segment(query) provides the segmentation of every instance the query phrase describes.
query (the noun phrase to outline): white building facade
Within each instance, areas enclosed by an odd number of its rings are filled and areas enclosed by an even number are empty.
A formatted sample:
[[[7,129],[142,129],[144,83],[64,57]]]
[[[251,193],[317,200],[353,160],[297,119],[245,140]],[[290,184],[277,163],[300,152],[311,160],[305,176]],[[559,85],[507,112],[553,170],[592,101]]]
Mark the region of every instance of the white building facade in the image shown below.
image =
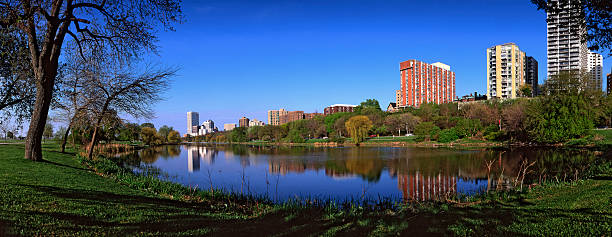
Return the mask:
[[[588,59],[588,63],[589,77],[587,83],[587,87],[594,90],[601,91],[602,91],[603,77],[604,77],[603,68],[603,56],[599,54],[594,52],[590,52],[589,55]]]
[[[249,127],[258,126],[264,126],[264,122],[262,121],[260,121],[256,119],[253,119],[249,121]]]
[[[580,15],[581,10],[579,0],[549,0],[549,4],[555,5],[562,9],[558,12],[551,12],[547,13],[547,76],[555,75],[562,71],[577,70],[584,73],[588,71],[587,67],[589,51],[585,40],[580,39],[586,34],[586,28],[584,21],[576,20],[575,16]]]

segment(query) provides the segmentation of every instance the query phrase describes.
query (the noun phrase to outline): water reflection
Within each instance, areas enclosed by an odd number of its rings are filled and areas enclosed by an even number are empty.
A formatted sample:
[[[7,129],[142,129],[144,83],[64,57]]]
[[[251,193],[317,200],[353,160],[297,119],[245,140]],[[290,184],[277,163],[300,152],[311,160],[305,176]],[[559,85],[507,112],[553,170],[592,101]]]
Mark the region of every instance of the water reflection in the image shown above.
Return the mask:
[[[200,159],[205,163],[209,165],[214,164],[215,158],[218,154],[218,150],[206,147],[200,146],[189,146],[191,147],[186,147],[188,151],[188,168],[189,172],[200,171]]]
[[[142,163],[153,165],[178,178],[173,180],[190,186],[206,187],[211,185],[227,190],[250,190],[253,194],[273,196],[284,200],[298,196],[310,196],[339,199],[352,195],[392,197],[399,196],[405,200],[439,200],[455,194],[469,195],[487,190],[506,189],[515,187],[522,171],[521,163],[536,161],[530,172],[526,172],[525,179],[529,181],[542,181],[553,179],[573,178],[586,169],[595,156],[590,152],[520,149],[508,151],[463,151],[439,149],[401,148],[349,148],[279,147],[220,145],[201,146],[166,146],[143,150],[135,154]],[[188,155],[181,157],[181,150],[185,150]],[[219,155],[224,159],[215,159]],[[187,163],[187,169],[181,168]]]

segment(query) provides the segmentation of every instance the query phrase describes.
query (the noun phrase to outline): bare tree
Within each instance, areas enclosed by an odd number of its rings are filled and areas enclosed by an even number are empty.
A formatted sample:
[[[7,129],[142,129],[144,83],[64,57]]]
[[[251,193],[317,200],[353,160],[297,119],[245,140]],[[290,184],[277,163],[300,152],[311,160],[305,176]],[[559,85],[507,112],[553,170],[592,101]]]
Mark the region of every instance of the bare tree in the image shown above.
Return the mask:
[[[154,103],[162,99],[160,94],[168,88],[169,78],[175,75],[177,69],[158,68],[147,65],[142,73],[136,73],[139,71],[135,67],[124,65],[110,65],[106,64],[100,67],[87,78],[84,90],[85,94],[94,99],[92,104],[89,106],[95,117],[93,134],[88,149],[88,158],[92,158],[93,154],[93,150],[98,141],[100,125],[103,119],[110,113],[125,113],[137,118],[141,117],[148,118],[152,118],[153,114],[151,107]],[[94,63],[100,63],[97,59]]]
[[[79,1],[69,0],[23,0],[19,1],[11,0],[0,0],[0,27],[5,28],[16,27],[27,37],[31,61],[36,83],[36,97],[26,142],[25,158],[36,161],[42,160],[41,145],[42,135],[53,95],[53,90],[58,72],[60,55],[68,35],[81,50],[86,49],[111,48],[116,58],[127,58],[138,55],[145,51],[156,52],[156,38],[155,34],[158,25],[162,25],[165,29],[173,30],[171,24],[175,22],[181,22],[182,14],[179,0],[83,0]]]

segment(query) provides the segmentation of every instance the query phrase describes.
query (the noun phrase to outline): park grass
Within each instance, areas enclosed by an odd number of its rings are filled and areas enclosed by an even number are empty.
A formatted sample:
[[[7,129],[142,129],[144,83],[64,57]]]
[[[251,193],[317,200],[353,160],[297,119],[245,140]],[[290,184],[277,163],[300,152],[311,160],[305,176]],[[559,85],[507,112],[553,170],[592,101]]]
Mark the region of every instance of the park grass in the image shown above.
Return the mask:
[[[382,235],[528,235],[605,236],[612,232],[612,210],[610,200],[612,189],[612,177],[606,176],[569,183],[559,183],[537,186],[527,192],[491,193],[483,197],[483,202],[466,206],[457,206],[450,203],[432,203],[410,204],[396,208],[375,208],[356,205],[342,208],[331,205],[315,205],[300,203],[271,204],[254,202],[248,198],[233,197],[229,195],[208,196],[203,191],[200,199],[167,195],[182,189],[174,184],[161,182],[156,184],[172,190],[164,192],[146,185],[147,179],[132,179],[134,183],[126,183],[125,178],[92,172],[89,168],[80,163],[73,153],[64,154],[59,152],[56,144],[44,144],[44,162],[33,162],[23,159],[23,145],[0,145],[0,236],[11,235],[35,236],[43,235],[199,235],[241,236],[262,235],[292,236],[317,235],[345,235],[349,236]]]

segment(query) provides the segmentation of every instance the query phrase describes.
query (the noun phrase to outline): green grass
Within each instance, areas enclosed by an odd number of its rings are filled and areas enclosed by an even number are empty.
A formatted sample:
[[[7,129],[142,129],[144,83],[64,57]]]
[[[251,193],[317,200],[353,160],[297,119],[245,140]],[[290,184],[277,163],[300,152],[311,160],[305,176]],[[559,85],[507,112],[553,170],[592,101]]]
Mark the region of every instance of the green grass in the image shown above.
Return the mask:
[[[224,236],[245,235],[341,235],[346,236],[379,235],[472,235],[476,236],[515,235],[540,235],[605,236],[612,232],[612,205],[611,201],[612,183],[608,175],[595,180],[539,186],[525,193],[492,193],[485,198],[486,202],[468,207],[459,207],[448,204],[425,203],[394,209],[353,206],[339,209],[329,205],[308,205],[287,203],[280,205],[265,204],[230,195],[207,196],[205,191],[179,197],[185,189],[166,183],[120,175],[98,175],[82,165],[73,154],[64,154],[57,152],[57,144],[44,144],[45,162],[33,162],[23,159],[23,145],[0,145],[0,236],[11,235],[35,236],[42,235],[214,235]]]
[[[378,143],[397,142],[415,142],[416,137],[414,136],[407,136],[409,137],[403,136],[394,136],[396,137],[390,136],[386,136],[384,137],[375,137],[367,139],[365,143]]]

